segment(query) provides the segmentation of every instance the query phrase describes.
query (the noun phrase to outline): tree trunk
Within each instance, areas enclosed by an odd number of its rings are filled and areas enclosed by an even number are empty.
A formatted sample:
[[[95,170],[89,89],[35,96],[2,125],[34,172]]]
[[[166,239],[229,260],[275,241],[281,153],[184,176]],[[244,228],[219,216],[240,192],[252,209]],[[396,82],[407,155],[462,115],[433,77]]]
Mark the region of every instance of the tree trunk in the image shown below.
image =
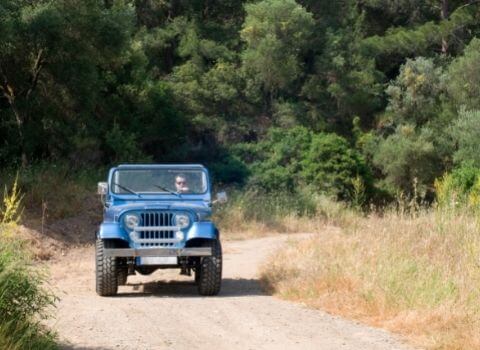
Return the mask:
[[[24,125],[25,118],[22,115],[18,109],[16,103],[16,97],[14,92],[12,88],[6,82],[4,86],[0,86],[0,90],[3,91],[3,95],[7,100],[10,107],[14,115],[18,134],[18,144],[20,145],[21,153],[21,161],[22,167],[26,167],[28,165],[28,161],[25,148]]]
[[[23,130],[24,126],[24,119],[16,107],[14,101],[9,103],[15,116],[19,139],[19,143],[21,150],[21,164],[24,169],[28,164],[28,161],[25,148],[25,139]]]
[[[447,20],[449,15],[449,11],[448,0],[442,0],[441,7],[441,19],[443,20]],[[449,45],[446,37],[442,37],[442,44],[441,51],[443,55],[446,55],[448,52]]]
[[[26,115],[22,115],[18,108],[17,99],[22,97],[28,101],[36,88],[44,62],[44,49],[39,49],[31,69],[31,77],[28,85],[25,89],[18,91],[10,83],[6,73],[0,63],[0,75],[3,81],[0,84],[0,91],[2,91],[4,96],[7,100],[14,115],[18,133],[19,143],[21,151],[21,163],[22,167],[26,167],[28,164],[24,132],[24,126],[26,119]]]

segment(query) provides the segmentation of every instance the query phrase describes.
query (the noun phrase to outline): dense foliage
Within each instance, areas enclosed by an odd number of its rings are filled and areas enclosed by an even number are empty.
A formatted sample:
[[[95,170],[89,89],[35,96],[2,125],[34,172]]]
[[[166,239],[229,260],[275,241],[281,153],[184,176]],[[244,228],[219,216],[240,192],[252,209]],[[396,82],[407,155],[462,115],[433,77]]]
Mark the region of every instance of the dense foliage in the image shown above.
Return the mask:
[[[401,193],[432,198],[435,179],[466,163],[480,166],[477,138],[480,113],[480,39],[480,3],[467,0],[347,0],[343,1],[309,0],[210,1],[156,0],[2,0],[0,6],[0,166],[25,166],[40,161],[71,161],[73,169],[129,161],[180,162],[203,162],[211,168],[217,182],[244,184],[269,191],[297,191],[300,187],[350,200],[359,185],[372,198],[386,198]]]

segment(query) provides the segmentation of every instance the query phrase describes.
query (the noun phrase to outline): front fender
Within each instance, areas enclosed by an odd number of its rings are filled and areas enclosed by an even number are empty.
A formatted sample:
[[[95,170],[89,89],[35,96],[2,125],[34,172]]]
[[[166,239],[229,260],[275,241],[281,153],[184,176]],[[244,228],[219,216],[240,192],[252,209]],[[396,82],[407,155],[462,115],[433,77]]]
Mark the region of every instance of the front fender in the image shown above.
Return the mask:
[[[218,231],[214,224],[211,222],[194,222],[191,227],[187,233],[186,237],[186,241],[187,241],[198,238],[209,239],[217,239],[218,237]]]
[[[123,240],[128,241],[128,235],[122,227],[118,223],[112,222],[114,223],[102,223],[99,230],[98,234],[98,238],[103,239],[119,239]]]

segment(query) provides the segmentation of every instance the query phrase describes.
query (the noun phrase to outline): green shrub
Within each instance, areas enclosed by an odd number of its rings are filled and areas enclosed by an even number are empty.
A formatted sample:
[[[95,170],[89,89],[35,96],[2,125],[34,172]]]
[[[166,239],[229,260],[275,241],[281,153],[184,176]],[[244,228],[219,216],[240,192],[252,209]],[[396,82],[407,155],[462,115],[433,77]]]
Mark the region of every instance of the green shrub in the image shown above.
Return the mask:
[[[236,156],[231,154],[227,154],[219,161],[209,165],[209,170],[211,174],[213,182],[220,184],[231,183],[243,184],[248,175],[248,169],[246,165]]]
[[[274,128],[270,129],[265,139],[258,143],[249,147],[249,151],[255,159],[250,166],[251,174],[250,185],[272,192],[275,191],[295,191],[300,184],[300,173],[302,169],[302,162],[304,155],[310,147],[312,137],[312,133],[307,129],[303,127],[295,127],[288,130]]]
[[[371,177],[363,157],[349,145],[345,139],[335,134],[313,133],[304,127],[298,126],[287,130],[275,128],[270,129],[264,140],[255,144],[246,144],[236,150],[248,164],[251,175],[248,182],[249,187],[272,193],[277,192],[288,193],[292,196],[299,196],[302,191],[332,195],[342,199],[348,200],[355,196],[359,199],[358,189],[362,187],[364,192],[362,196],[371,194],[372,182]],[[355,189],[354,182],[358,188]]]
[[[388,97],[389,103],[387,107],[387,111],[393,118],[393,122],[398,124],[406,122],[418,125],[422,125],[431,120],[438,114],[440,105],[439,99],[444,91],[444,86],[441,79],[442,73],[442,68],[435,65],[434,60],[429,58],[418,57],[414,59],[409,59],[400,67],[400,71],[395,80],[391,81],[385,91]]]
[[[448,81],[448,92],[458,107],[463,106],[469,109],[480,109],[480,103],[478,88],[480,84],[480,68],[478,64],[480,57],[480,39],[474,37],[465,49],[463,55],[457,57],[451,64],[448,69],[447,77]]]
[[[385,187],[392,193],[402,193],[412,197],[414,193],[420,193],[421,197],[425,197],[434,181],[436,177],[442,173],[442,164],[438,150],[435,146],[432,133],[425,129],[418,131],[414,125],[404,125],[397,128],[396,132],[380,142],[377,150],[373,158],[373,163],[382,171],[385,176]]]
[[[470,191],[477,181],[479,177],[480,173],[480,169],[470,164],[467,163],[462,166],[453,170],[451,174],[452,178],[452,185],[462,193],[466,193],[470,192]]]
[[[480,154],[479,150],[480,128],[480,110],[467,110],[463,108],[460,109],[458,119],[454,121],[453,125],[449,130],[450,135],[457,146],[455,153],[453,154],[453,158],[456,164],[460,164],[464,162],[472,162],[475,166],[480,166]]]
[[[7,338],[0,341],[10,343],[13,349],[44,349],[55,348],[54,336],[39,323],[48,316],[45,310],[54,303],[55,297],[42,286],[46,279],[45,274],[33,267],[22,243],[12,238],[6,237],[8,230],[3,226],[0,230],[0,337]]]
[[[351,148],[345,139],[335,134],[322,134],[313,135],[311,144],[302,161],[302,175],[306,182],[319,191],[334,195],[341,199],[352,199],[356,191],[358,192],[359,187],[366,187],[369,191],[371,187],[371,176],[363,158],[358,152]],[[363,185],[359,184],[363,181]]]
[[[437,198],[437,202],[440,206],[459,207],[469,206],[474,208],[478,208],[480,204],[480,169],[471,163],[464,163],[463,165],[435,181],[435,187]]]
[[[57,348],[54,335],[41,325],[41,321],[48,317],[47,309],[54,305],[55,297],[43,287],[47,275],[32,264],[27,249],[15,233],[15,214],[11,211],[17,211],[20,205],[20,196],[15,182],[12,192],[5,195],[4,203],[1,207],[0,228],[0,348],[13,350],[22,349],[53,349]]]

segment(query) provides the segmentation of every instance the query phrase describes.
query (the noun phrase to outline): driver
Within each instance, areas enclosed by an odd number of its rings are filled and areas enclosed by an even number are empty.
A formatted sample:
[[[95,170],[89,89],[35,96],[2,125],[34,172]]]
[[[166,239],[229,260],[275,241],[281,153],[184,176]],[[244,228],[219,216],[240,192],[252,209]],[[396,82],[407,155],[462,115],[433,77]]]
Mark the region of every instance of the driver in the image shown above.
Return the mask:
[[[187,183],[186,176],[183,174],[178,174],[175,178],[175,186],[178,193],[184,193],[189,192],[189,189]]]

